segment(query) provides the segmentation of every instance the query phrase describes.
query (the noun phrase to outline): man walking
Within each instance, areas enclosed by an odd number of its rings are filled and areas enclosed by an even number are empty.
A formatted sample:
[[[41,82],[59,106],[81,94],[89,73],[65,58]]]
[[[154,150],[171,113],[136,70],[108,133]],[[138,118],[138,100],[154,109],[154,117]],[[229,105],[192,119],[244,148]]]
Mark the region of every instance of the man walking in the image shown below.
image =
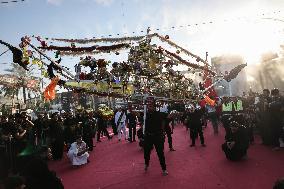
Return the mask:
[[[162,169],[162,173],[164,176],[168,175],[168,170],[167,172],[166,166],[164,152],[164,143],[165,139],[164,132],[164,124],[165,126],[164,120],[165,122],[164,117],[161,113],[156,111],[154,99],[149,99],[147,105],[147,111],[145,123],[145,127],[144,148],[144,153],[145,167],[145,171],[147,171],[149,166],[151,152],[154,146],[158,155],[160,163]]]
[[[127,120],[129,131],[129,139],[128,137],[129,142],[133,142],[137,140],[135,140],[136,130],[136,121],[137,123],[136,119],[137,119],[135,114],[132,110],[132,109],[131,105],[128,110],[128,112],[126,118],[127,116]]]

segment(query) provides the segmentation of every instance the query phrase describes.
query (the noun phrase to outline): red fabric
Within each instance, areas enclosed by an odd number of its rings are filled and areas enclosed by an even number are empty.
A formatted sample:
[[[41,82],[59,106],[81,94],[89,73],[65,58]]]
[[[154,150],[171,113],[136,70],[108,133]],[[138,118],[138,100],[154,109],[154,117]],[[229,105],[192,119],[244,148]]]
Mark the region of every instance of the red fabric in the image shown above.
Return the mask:
[[[231,162],[226,159],[221,149],[221,145],[224,140],[223,128],[218,136],[214,135],[212,127],[209,124],[204,133],[207,147],[201,147],[199,141],[196,142],[196,147],[189,147],[189,136],[184,127],[179,126],[175,127],[173,137],[173,143],[176,151],[170,153],[166,139],[165,146],[165,154],[169,175],[165,177],[161,175],[161,170],[155,150],[152,151],[150,165],[147,173],[144,172],[144,165],[143,152],[138,146],[138,142],[130,143],[124,141],[118,142],[116,135],[110,142],[104,137],[101,143],[96,143],[97,147],[90,154],[90,163],[80,168],[72,168],[70,163],[65,156],[65,160],[50,162],[49,167],[57,172],[58,176],[62,178],[65,188],[70,189],[95,189],[99,188],[104,189],[154,189],[247,189],[261,189],[272,188],[276,179],[284,176],[284,150],[280,151],[272,151],[270,147],[261,145],[258,137],[256,143],[249,148],[248,153],[248,159],[238,162]]]
[[[209,78],[208,67],[209,66],[206,66],[207,70],[206,68],[204,72],[204,76],[203,78],[205,81],[203,85],[203,86],[205,89],[212,85],[212,80],[210,76]],[[217,94],[214,88],[215,87],[211,87],[207,92],[207,94],[206,92],[207,96],[212,97],[217,97]]]
[[[56,77],[52,79],[50,83],[46,88],[44,92],[44,96],[45,100],[50,101],[50,100],[54,100],[55,98],[56,93],[55,89],[58,82],[60,80],[59,77]]]

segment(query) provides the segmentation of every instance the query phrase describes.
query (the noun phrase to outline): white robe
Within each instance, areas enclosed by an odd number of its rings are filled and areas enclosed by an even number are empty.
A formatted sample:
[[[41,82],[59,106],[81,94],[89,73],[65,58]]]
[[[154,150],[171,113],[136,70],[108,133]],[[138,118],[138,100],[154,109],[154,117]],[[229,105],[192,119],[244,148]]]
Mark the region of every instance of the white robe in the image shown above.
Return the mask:
[[[75,143],[72,143],[70,148],[67,154],[67,155],[70,160],[73,166],[74,165],[81,165],[86,164],[89,156],[89,154],[90,153],[86,152],[80,156],[77,155],[81,149],[85,149],[86,148],[86,144],[87,143],[83,142],[79,145],[77,145],[77,142],[73,142]]]
[[[119,112],[119,110],[115,115],[115,124],[118,125],[119,123],[118,122],[119,116],[120,118],[121,113],[123,113],[122,117],[120,121],[121,123],[125,123],[126,119],[126,114],[123,112]]]
[[[121,131],[122,131],[125,137],[125,139],[127,139],[126,126],[125,127],[126,118],[126,114],[123,112],[119,112],[119,110],[115,115],[115,123],[117,126],[118,138],[120,141],[122,137],[121,135]],[[124,114],[122,116],[120,122],[118,122],[119,120],[119,118],[121,114],[122,113]]]

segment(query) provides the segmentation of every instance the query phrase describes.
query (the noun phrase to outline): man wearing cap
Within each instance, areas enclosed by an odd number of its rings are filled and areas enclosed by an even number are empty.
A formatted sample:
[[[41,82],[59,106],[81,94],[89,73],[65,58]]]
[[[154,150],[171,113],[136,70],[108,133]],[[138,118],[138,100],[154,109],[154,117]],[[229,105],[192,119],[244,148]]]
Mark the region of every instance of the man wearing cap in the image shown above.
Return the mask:
[[[165,122],[164,117],[161,112],[156,111],[154,99],[149,99],[147,102],[147,110],[145,124],[144,148],[145,171],[147,171],[149,166],[151,152],[154,146],[158,155],[160,163],[162,169],[162,173],[164,176],[168,175],[168,172],[166,168],[165,158],[164,151],[164,140],[165,142],[164,128]]]

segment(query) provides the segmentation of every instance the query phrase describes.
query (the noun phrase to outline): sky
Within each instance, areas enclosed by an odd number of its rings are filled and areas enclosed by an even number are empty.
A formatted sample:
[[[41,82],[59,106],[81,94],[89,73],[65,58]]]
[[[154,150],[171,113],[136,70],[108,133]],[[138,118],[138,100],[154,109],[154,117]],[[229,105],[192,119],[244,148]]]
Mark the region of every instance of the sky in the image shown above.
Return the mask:
[[[168,0],[27,0],[19,3],[0,4],[0,39],[10,43],[15,46],[18,46],[21,37],[27,35],[37,35],[45,37],[72,38],[87,38],[114,35],[118,33],[128,35],[128,36],[145,34],[147,27],[151,28],[152,32],[156,32],[158,27],[160,35],[169,35],[171,40],[184,47],[190,51],[204,58],[207,51],[210,57],[218,56],[226,53],[239,54],[243,56],[246,62],[251,65],[256,64],[261,54],[268,51],[275,51],[279,50],[279,45],[284,43],[284,0],[278,0]],[[12,59],[10,52],[0,57],[0,73],[5,73],[5,69],[9,68],[10,63]],[[63,65],[72,67],[77,63],[68,58],[63,60]],[[178,29],[172,29],[171,26],[186,26],[191,24],[191,26]],[[5,46],[0,46],[0,54],[7,49]],[[201,24],[204,22],[208,24]]]

